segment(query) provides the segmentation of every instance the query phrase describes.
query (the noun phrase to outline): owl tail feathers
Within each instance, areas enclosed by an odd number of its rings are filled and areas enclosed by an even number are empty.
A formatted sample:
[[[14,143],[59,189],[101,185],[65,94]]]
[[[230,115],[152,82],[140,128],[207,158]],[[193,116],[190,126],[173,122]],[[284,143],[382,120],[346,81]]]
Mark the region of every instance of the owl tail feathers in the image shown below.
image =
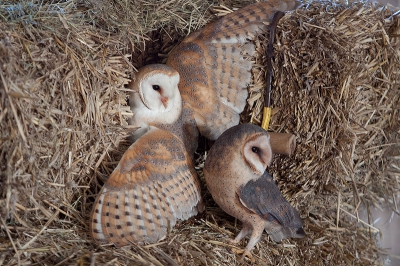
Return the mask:
[[[266,23],[271,22],[274,14],[278,11],[284,12],[293,10],[301,6],[302,2],[295,0],[268,0],[270,1],[261,2],[246,6],[223,17],[215,23],[215,27],[212,28],[212,35],[214,36],[214,42],[227,43],[231,44],[236,43],[245,43],[247,39],[251,39],[267,27]],[[209,31],[208,34],[211,34]]]
[[[297,0],[281,0],[280,2],[281,4],[279,10],[282,11],[289,11],[294,10],[301,6],[302,4],[302,2]],[[265,2],[270,2],[268,1],[267,1]]]
[[[204,212],[205,208],[205,205],[203,201],[203,198],[201,198],[199,202],[196,207],[196,208],[198,212],[199,213],[200,213]]]
[[[205,209],[205,205],[202,198],[201,198],[197,204],[198,205],[196,205],[189,209],[183,210],[181,210],[181,215],[177,217],[178,219],[183,221],[187,220],[192,217],[198,214],[203,212]]]
[[[281,227],[277,232],[273,232],[273,233],[266,230],[269,234],[272,240],[273,240],[278,243],[285,239],[289,237],[292,238],[303,238],[307,235],[302,227],[297,228],[287,227]]]
[[[301,226],[299,229],[298,227],[292,235],[293,238],[302,238],[306,236],[306,234],[303,228]]]

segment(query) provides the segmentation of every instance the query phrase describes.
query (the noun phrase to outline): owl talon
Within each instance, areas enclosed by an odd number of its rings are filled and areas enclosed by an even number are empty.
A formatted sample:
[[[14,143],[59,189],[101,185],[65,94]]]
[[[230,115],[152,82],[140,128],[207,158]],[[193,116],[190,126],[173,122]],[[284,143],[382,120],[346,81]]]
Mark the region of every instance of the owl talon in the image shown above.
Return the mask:
[[[235,239],[228,239],[227,242],[232,245],[236,245],[241,241],[239,241]]]
[[[244,260],[246,256],[250,259],[251,263],[254,263],[255,261],[255,260],[252,255],[250,251],[246,249],[244,249],[232,248],[232,252],[233,252],[239,255],[242,254],[243,254],[241,258],[241,260]]]
[[[301,238],[305,235],[302,225],[302,221],[298,212],[284,197],[273,179],[265,169],[270,165],[273,156],[268,133],[260,127],[252,124],[241,124],[232,127],[224,132],[217,140],[211,148],[205,161],[203,171],[207,186],[212,196],[221,209],[243,222],[243,227],[234,240],[229,240],[231,244],[236,244],[250,234],[249,240],[244,250],[231,249],[237,253],[243,253],[243,257],[248,257],[254,262],[250,252],[260,240],[264,230],[275,238],[283,239],[289,237]]]

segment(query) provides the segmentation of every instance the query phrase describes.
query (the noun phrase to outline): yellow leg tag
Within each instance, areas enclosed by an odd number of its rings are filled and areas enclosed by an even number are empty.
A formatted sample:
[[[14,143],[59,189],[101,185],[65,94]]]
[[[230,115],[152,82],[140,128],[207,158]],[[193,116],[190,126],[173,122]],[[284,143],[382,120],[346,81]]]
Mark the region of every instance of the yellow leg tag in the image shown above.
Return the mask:
[[[263,117],[261,127],[266,130],[268,129],[271,117],[272,109],[269,107],[264,107],[263,112]]]

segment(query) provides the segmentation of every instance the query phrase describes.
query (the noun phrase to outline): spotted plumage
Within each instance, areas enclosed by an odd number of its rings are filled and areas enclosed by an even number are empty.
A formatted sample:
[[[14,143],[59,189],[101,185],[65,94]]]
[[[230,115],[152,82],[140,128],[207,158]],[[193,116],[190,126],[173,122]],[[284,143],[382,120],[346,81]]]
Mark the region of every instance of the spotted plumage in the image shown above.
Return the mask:
[[[246,255],[250,255],[250,251],[259,240],[264,230],[268,233],[273,240],[278,242],[287,237],[301,238],[305,235],[299,214],[287,201],[282,195],[272,178],[266,170],[271,161],[272,155],[268,133],[260,127],[249,124],[243,124],[233,127],[224,132],[213,145],[207,157],[203,171],[206,182],[214,200],[224,211],[243,222],[243,228],[232,243],[237,243],[251,232],[249,243],[244,251]]]
[[[129,87],[131,89],[130,104],[133,115],[129,123],[137,128],[133,136],[134,143],[123,156],[118,166],[111,175],[97,197],[91,218],[91,233],[99,243],[114,243],[117,247],[133,243],[154,242],[165,236],[167,229],[175,225],[177,219],[186,219],[204,209],[200,196],[200,189],[193,165],[193,154],[197,147],[198,131],[206,137],[214,140],[226,129],[239,123],[239,114],[243,111],[247,97],[247,87],[250,82],[252,62],[246,57],[252,56],[255,49],[251,41],[257,33],[264,29],[276,10],[284,11],[296,8],[299,2],[295,0],[273,0],[249,6],[234,12],[190,35],[171,52],[166,65],[158,64],[149,65],[140,69]]]
[[[151,243],[157,241],[166,235],[167,231],[173,227],[178,219],[185,220],[203,210],[203,206],[200,194],[200,188],[191,158],[181,140],[169,132],[152,126],[149,131],[142,136],[126,151],[118,165],[105,184],[99,194],[94,206],[91,222],[91,232],[94,238],[100,243],[112,243],[118,246],[124,246],[133,243]]]
[[[239,123],[239,115],[244,109],[248,95],[247,88],[250,83],[252,63],[249,59],[255,52],[255,47],[251,41],[257,34],[266,29],[276,11],[285,11],[294,9],[299,6],[300,2],[293,0],[272,0],[250,5],[231,13],[193,33],[183,40],[169,55],[167,65],[176,70],[180,74],[179,90],[182,98],[189,106],[193,110],[196,122],[201,134],[212,140],[216,140],[220,134],[229,128]]]

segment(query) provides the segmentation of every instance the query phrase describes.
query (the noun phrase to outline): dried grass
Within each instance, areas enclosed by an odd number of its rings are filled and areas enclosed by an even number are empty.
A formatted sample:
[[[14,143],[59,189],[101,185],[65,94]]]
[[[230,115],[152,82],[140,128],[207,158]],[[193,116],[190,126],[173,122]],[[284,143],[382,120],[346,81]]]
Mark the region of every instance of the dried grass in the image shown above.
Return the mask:
[[[128,144],[125,139],[131,130],[125,120],[130,115],[125,87],[136,67],[149,63],[163,61],[168,51],[188,33],[216,18],[213,13],[221,13],[221,8],[209,10],[214,1],[71,1],[58,2],[12,1],[0,5],[0,161],[0,265],[71,265],[226,265],[249,264],[232,253],[226,241],[238,233],[241,225],[217,207],[207,191],[203,188],[207,208],[204,214],[177,225],[167,238],[154,245],[117,249],[111,246],[98,247],[89,236],[87,222],[96,193],[114,168]],[[276,156],[271,170],[283,193],[301,213],[308,236],[303,240],[285,240],[279,244],[270,241],[266,235],[253,251],[257,265],[381,265],[372,227],[356,221],[359,204],[393,205],[393,198],[399,195],[400,161],[399,113],[400,101],[400,21],[398,16],[391,17],[395,11],[363,4],[314,3],[283,18],[278,26],[274,67],[276,88],[273,92],[274,115],[271,122],[271,131],[295,133],[299,139],[296,155],[291,158]],[[242,120],[260,123],[266,40],[261,35],[257,44],[259,55],[256,59],[260,67],[254,70],[254,83],[250,89],[249,106]],[[252,1],[224,1],[223,5],[231,9],[240,7]],[[202,167],[200,158],[198,165],[200,177]]]

